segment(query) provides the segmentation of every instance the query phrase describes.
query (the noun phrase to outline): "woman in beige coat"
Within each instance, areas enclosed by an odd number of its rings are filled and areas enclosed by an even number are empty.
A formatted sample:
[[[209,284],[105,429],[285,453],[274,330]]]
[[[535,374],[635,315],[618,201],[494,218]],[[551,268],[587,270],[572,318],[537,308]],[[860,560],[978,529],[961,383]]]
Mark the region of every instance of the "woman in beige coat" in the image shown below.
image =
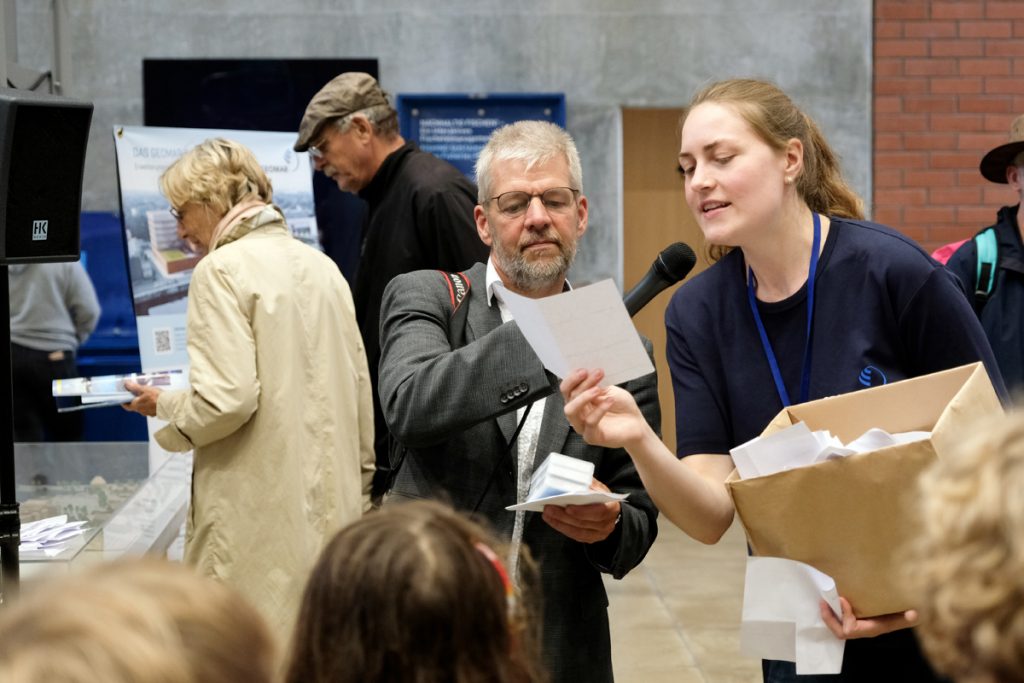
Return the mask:
[[[295,620],[305,580],[322,547],[340,527],[358,518],[369,506],[369,488],[373,470],[373,418],[368,371],[348,285],[331,259],[293,238],[279,209],[272,205],[271,184],[251,152],[237,142],[211,138],[180,157],[161,177],[161,188],[178,220],[178,234],[205,255],[195,268],[189,287],[187,321],[190,389],[172,392],[131,384],[127,387],[138,395],[126,408],[169,422],[154,438],[167,451],[194,451],[193,491],[186,536],[185,559],[204,573],[234,586],[263,613],[284,644]]]

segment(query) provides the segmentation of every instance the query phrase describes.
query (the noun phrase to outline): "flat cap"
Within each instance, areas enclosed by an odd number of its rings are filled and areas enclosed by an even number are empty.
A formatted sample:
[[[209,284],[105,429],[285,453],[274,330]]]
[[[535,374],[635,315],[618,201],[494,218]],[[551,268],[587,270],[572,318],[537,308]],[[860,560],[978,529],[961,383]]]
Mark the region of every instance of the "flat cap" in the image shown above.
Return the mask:
[[[379,105],[388,105],[387,96],[373,77],[367,73],[357,72],[345,72],[330,81],[312,98],[305,111],[299,127],[299,136],[293,148],[299,152],[307,150],[326,121]]]

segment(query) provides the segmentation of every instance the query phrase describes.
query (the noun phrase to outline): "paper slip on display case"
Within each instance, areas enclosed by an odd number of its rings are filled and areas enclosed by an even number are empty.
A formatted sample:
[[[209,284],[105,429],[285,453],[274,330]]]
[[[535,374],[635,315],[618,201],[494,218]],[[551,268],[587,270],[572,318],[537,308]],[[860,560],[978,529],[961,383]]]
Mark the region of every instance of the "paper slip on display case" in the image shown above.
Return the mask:
[[[35,551],[19,552],[21,576],[27,579],[44,571],[71,570],[81,564],[112,560],[126,555],[163,554],[178,535],[187,510],[191,476],[191,456],[174,455],[150,473],[147,442],[78,442],[72,443],[15,443],[16,489],[22,524],[66,514],[69,522],[84,521],[85,532],[68,539],[57,554]]]

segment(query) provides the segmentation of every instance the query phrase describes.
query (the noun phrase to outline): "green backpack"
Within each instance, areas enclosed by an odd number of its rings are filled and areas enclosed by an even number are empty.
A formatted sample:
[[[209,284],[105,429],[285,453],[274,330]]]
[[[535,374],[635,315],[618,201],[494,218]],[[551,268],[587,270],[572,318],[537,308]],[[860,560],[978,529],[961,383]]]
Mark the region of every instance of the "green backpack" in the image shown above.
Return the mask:
[[[998,261],[998,245],[994,227],[990,227],[974,236],[977,253],[977,262],[975,295],[975,306],[978,311],[982,309],[989,298],[994,287],[996,268]]]

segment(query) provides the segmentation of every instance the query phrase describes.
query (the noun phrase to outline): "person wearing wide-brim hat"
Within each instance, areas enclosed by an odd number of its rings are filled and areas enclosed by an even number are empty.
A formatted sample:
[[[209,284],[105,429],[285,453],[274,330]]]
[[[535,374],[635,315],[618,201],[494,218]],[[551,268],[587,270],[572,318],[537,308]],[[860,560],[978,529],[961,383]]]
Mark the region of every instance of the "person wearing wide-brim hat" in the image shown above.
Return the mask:
[[[1009,142],[994,148],[985,155],[980,164],[980,170],[983,176],[988,180],[996,183],[1016,185],[1020,185],[1020,167],[1024,165],[1024,114],[1016,118],[1011,125]]]
[[[1024,115],[1020,115],[1011,124],[1009,142],[996,147],[983,156],[979,168],[983,177],[992,182],[1009,185],[1018,197],[1017,205],[1001,207],[997,214],[997,222],[979,232],[975,238],[966,241],[950,258],[947,265],[963,282],[991,344],[1008,389],[1015,394],[1024,390],[1024,246],[1021,235],[1021,199],[1024,195]],[[990,269],[993,275],[990,285],[985,275]],[[995,246],[990,251],[985,245]]]

